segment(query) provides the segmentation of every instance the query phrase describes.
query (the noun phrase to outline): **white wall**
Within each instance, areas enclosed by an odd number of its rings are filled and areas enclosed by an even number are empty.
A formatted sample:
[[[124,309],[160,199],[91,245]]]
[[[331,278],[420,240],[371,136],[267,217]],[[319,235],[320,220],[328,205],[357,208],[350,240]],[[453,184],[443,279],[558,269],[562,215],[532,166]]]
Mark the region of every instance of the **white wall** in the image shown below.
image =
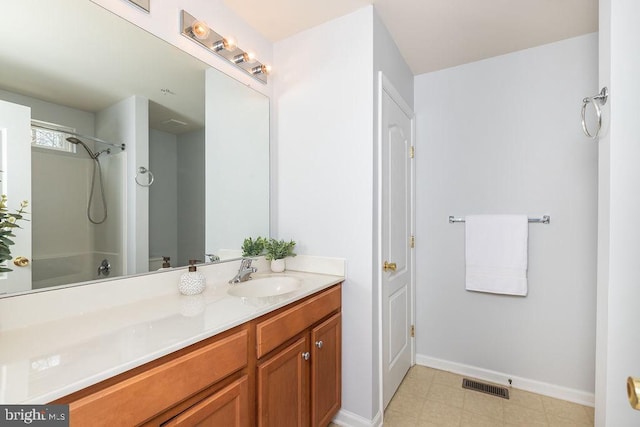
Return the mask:
[[[370,421],[377,411],[377,396],[372,395],[377,367],[373,365],[372,273],[373,109],[373,29],[372,8],[368,7],[293,36],[275,44],[274,60],[278,67],[275,88],[277,111],[277,174],[278,238],[296,240],[298,253],[343,257],[347,259],[347,278],[343,290],[343,411]]]
[[[41,258],[60,257],[90,252],[94,251],[93,242],[92,226],[87,217],[87,208],[93,162],[82,147],[77,155],[56,153],[56,150],[32,149],[32,202],[30,207],[32,226],[33,259],[36,265]],[[99,199],[95,203],[102,203]]]
[[[82,148],[76,155],[53,150],[32,148],[32,202],[30,207],[33,242],[33,257],[36,264],[42,258],[93,251],[93,240],[86,212],[92,169],[92,162]],[[94,135],[95,117],[93,113],[75,109],[0,89],[0,99],[31,107],[31,119],[38,120],[74,128],[78,134]]]
[[[131,96],[101,111],[96,114],[96,136],[103,140],[127,144],[124,153],[126,160],[126,172],[124,180],[110,183],[109,187],[115,189],[121,194],[126,194],[125,206],[110,206],[111,215],[123,222],[126,226],[120,224],[112,230],[121,230],[121,241],[126,241],[126,259],[125,274],[132,274],[148,271],[149,248],[149,230],[148,226],[149,210],[148,188],[136,184],[134,178],[140,165],[149,168],[149,136],[148,99],[136,96]],[[140,176],[139,180],[144,183],[148,177]],[[112,237],[116,237],[116,231],[112,231]]]
[[[92,225],[86,217],[93,172],[93,162],[80,146],[75,154],[37,147],[32,149],[32,202],[30,206],[33,236],[33,287],[38,288],[94,279],[98,264],[93,259],[107,257],[112,264],[112,274],[121,274],[120,252],[123,238],[112,230],[121,228],[122,220],[119,210],[123,203],[122,178],[123,164],[118,150],[113,150],[111,155],[104,154],[100,156],[109,213],[107,221],[100,225]],[[0,90],[0,98],[31,107],[32,119],[70,127],[80,134],[95,135],[95,113],[88,112],[14,93]],[[92,214],[94,218],[102,218],[102,205],[98,179],[96,175],[96,189],[94,194]],[[84,140],[89,147],[97,151],[105,147],[97,147],[91,140]]]
[[[68,107],[63,105],[53,103],[8,91],[0,90],[0,99],[31,107],[31,118],[37,120],[48,122],[75,128],[77,133],[90,136],[94,135],[95,117],[93,113]]]
[[[640,114],[640,61],[637,54],[640,43],[640,29],[637,24],[637,18],[640,14],[640,4],[635,0],[600,0],[599,26],[600,30],[600,68],[599,85],[589,94],[596,94],[603,85],[609,87],[610,95],[603,112],[605,127],[598,143],[600,150],[599,206],[598,317],[596,404],[596,426],[640,426],[640,412],[633,410],[628,403],[625,384],[628,376],[640,377],[639,353],[640,345],[636,328],[638,316],[637,307],[640,300],[640,272],[638,259],[640,259],[640,226],[637,219],[640,214],[640,199],[638,195],[640,145],[638,141],[638,118]]]
[[[479,373],[501,383],[513,377],[513,385],[586,403],[593,402],[596,292],[595,285],[597,198],[597,146],[581,135],[580,114],[581,98],[593,92],[597,84],[597,34],[592,34],[415,77],[415,101],[417,120],[417,350],[419,362]],[[448,215],[461,216],[487,213],[523,213],[532,216],[551,214],[551,225],[531,224],[529,228],[529,292],[526,298],[467,292],[464,287],[464,224],[447,224]]]

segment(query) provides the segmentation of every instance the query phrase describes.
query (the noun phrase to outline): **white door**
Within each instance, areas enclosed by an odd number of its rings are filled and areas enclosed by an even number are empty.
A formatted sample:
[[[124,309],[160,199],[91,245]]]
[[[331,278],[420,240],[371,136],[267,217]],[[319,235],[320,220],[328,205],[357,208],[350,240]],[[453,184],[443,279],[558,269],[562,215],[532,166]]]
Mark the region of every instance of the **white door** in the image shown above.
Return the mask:
[[[31,113],[30,108],[0,100],[0,171],[0,193],[8,195],[7,206],[9,213],[13,213],[20,208],[21,201],[31,201],[31,142],[30,127]],[[31,290],[31,229],[30,214],[24,217],[30,221],[18,221],[20,228],[14,230],[15,237],[9,237],[16,244],[8,246],[13,260],[8,261],[5,266],[13,271],[0,273],[0,294]],[[26,261],[17,266],[13,263],[19,257]]]
[[[413,315],[413,252],[411,247],[413,230],[413,128],[414,114],[381,74],[380,83],[382,89],[380,95],[380,158],[381,176],[380,189],[381,193],[380,262],[381,271],[382,337],[383,403],[386,407],[409,369],[413,363],[413,339],[410,334]]]

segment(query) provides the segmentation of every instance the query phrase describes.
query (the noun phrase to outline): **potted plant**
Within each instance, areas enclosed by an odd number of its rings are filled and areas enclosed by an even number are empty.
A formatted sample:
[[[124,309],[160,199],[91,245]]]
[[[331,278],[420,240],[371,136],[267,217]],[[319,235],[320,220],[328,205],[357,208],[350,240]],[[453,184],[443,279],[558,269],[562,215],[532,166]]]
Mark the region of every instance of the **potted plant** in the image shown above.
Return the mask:
[[[242,247],[242,257],[253,257],[262,255],[264,252],[265,246],[268,240],[259,236],[254,241],[251,237],[244,239]]]
[[[287,257],[297,255],[293,252],[296,242],[292,240],[288,242],[271,238],[265,243],[265,252],[266,250],[265,258],[271,261],[271,270],[274,272],[281,272],[285,270],[285,258]]]
[[[0,198],[0,272],[8,272],[13,271],[4,263],[12,259],[11,252],[9,246],[14,245],[14,243],[10,238],[15,237],[14,230],[21,227],[16,223],[20,220],[25,220],[23,216],[26,214],[25,210],[28,205],[27,201],[21,202],[20,207],[15,213],[10,213],[6,205],[7,201],[7,196],[3,194]]]

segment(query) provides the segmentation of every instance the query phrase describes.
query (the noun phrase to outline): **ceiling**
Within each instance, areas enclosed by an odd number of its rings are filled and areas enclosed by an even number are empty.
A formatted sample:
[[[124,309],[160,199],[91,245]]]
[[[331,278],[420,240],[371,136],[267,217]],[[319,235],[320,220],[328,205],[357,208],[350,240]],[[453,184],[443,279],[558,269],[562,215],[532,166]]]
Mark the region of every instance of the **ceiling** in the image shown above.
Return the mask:
[[[414,75],[438,70],[597,31],[598,27],[598,0],[323,0],[224,0],[226,4],[266,38],[275,42],[373,3]]]

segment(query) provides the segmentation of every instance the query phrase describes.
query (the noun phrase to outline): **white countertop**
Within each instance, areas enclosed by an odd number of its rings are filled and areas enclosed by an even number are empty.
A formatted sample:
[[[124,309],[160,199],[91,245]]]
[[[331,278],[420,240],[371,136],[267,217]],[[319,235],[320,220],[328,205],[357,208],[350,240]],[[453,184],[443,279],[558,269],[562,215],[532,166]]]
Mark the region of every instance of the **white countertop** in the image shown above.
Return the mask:
[[[0,404],[46,403],[99,382],[224,331],[343,281],[344,275],[322,274],[289,270],[279,274],[254,274],[254,276],[281,275],[300,278],[302,285],[299,290],[278,297],[258,298],[241,298],[228,295],[229,284],[218,279],[212,281],[207,274],[207,289],[202,295],[182,296],[171,285],[168,293],[166,283],[158,286],[159,291],[148,298],[136,299],[119,304],[76,312],[71,316],[54,318],[48,321],[0,331]],[[147,282],[155,276],[157,281],[167,281],[163,275],[149,275],[144,277]]]

